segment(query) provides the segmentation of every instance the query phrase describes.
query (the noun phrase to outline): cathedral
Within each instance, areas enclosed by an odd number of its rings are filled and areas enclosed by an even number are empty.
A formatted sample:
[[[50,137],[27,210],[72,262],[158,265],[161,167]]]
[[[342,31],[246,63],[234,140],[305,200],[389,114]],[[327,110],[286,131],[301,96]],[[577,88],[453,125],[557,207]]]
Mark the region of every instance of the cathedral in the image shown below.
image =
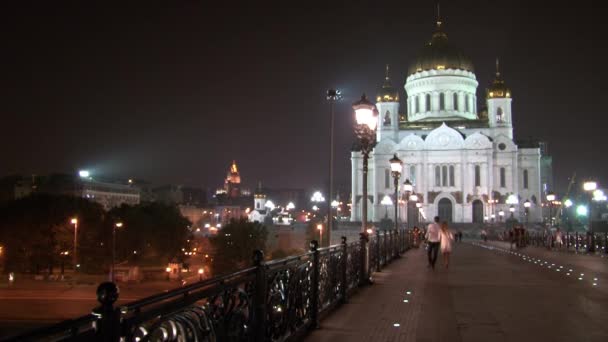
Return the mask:
[[[380,202],[387,195],[394,199],[394,186],[389,160],[395,155],[404,162],[400,181],[401,187],[406,179],[410,181],[417,196],[416,203],[400,190],[398,212],[401,221],[410,223],[439,216],[442,221],[462,223],[480,223],[485,221],[515,219],[520,221],[539,222],[542,218],[542,198],[546,185],[540,183],[543,175],[541,143],[515,142],[513,132],[512,93],[502,78],[497,60],[495,78],[485,91],[485,105],[478,111],[477,89],[478,85],[472,61],[449,42],[439,19],[435,32],[410,66],[404,87],[406,96],[405,109],[400,108],[400,90],[392,86],[387,65],[385,79],[376,96],[376,107],[379,113],[376,144],[369,158],[368,199],[362,199],[362,153],[355,150],[351,152],[352,175],[352,200],[351,221],[361,221],[362,200],[368,200],[368,220],[377,222],[386,216],[394,217],[394,206],[385,206]],[[526,201],[530,203],[529,209],[523,208]]]

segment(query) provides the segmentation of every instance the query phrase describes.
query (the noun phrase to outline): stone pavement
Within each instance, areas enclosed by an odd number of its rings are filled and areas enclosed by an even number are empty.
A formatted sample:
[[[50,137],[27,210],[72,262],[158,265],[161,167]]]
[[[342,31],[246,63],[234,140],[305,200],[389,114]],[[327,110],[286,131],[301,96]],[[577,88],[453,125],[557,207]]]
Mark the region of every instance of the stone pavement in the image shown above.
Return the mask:
[[[321,321],[321,328],[314,331],[307,337],[307,341],[494,341],[608,341],[608,278],[605,273],[592,273],[595,267],[574,269],[570,276],[554,268],[561,266],[558,259],[544,259],[541,267],[540,256],[535,256],[536,264],[528,258],[513,253],[524,254],[526,250],[511,253],[500,245],[481,247],[467,243],[456,244],[452,259],[452,264],[448,270],[438,266],[434,272],[426,267],[426,255],[423,249],[410,251],[399,260],[392,263],[380,273],[374,273],[375,284],[361,290],[344,305]],[[574,272],[585,273],[582,281],[574,276]],[[592,286],[593,278],[597,278],[596,286]]]

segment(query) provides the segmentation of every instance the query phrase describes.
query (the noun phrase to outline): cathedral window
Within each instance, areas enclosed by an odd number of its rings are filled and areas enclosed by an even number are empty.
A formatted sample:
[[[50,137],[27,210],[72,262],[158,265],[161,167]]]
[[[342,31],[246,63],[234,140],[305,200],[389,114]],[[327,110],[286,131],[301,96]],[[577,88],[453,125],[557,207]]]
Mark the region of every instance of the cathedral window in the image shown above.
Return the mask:
[[[469,112],[469,96],[467,93],[465,96],[465,112]]]
[[[445,95],[444,93],[440,93],[439,102],[440,110],[445,110]]]
[[[426,112],[431,111],[431,96],[432,95],[428,94],[426,96]]]
[[[444,165],[442,168],[442,186],[448,186],[448,167]]]
[[[528,189],[528,170],[526,169],[524,170],[523,171],[523,185],[524,189]]]
[[[449,167],[449,186],[451,187],[455,186],[455,174],[454,176],[455,170],[453,165],[452,165],[450,166]]]
[[[420,111],[420,98],[421,97],[418,96],[414,97],[415,101],[415,113],[419,113]]]
[[[416,169],[415,165],[411,165],[413,166],[410,166],[409,177],[411,178],[409,178],[412,184],[416,184]]]
[[[385,169],[385,188],[390,188],[390,178],[391,176],[390,169]]]
[[[504,121],[504,115],[503,111],[501,107],[498,107],[496,114],[496,121],[500,123]]]
[[[390,126],[391,124],[390,112],[387,110],[385,114],[384,120],[383,122],[384,126]]]
[[[441,173],[440,166],[436,166],[435,169],[435,186],[441,186]]]
[[[474,176],[475,186],[481,186],[481,177],[480,166],[478,165],[475,166]]]
[[[500,187],[504,188],[505,186],[506,188],[506,172],[505,168],[500,168]]]
[[[260,209],[260,203],[258,202],[256,202],[256,209]]]
[[[460,110],[458,108],[458,95],[457,93],[453,93],[453,106],[455,111],[456,111]]]

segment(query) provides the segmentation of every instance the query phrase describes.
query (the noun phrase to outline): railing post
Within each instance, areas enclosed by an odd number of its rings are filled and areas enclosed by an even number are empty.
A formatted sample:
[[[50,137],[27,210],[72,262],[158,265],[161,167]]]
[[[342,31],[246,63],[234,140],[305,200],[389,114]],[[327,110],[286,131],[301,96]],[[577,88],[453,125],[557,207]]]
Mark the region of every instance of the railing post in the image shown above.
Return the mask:
[[[348,288],[347,279],[347,271],[348,273],[347,266],[348,253],[347,238],[344,236],[341,237],[341,241],[343,252],[342,269],[341,276],[342,282],[341,293],[342,301],[344,304],[347,300],[347,286]]]
[[[396,228],[394,231],[394,235],[395,237],[393,246],[394,256],[395,259],[400,257],[400,252],[399,245],[400,245],[399,241],[400,237],[399,232]]]
[[[368,274],[369,264],[369,255],[368,244],[369,238],[367,232],[361,232],[360,235],[361,254],[361,258],[359,286],[364,286],[369,284],[369,278]]]
[[[382,266],[386,266],[388,263],[388,233],[385,229],[384,234],[384,248],[383,252],[384,256],[384,265]]]
[[[377,240],[375,246],[376,244],[376,252],[375,250],[376,256],[376,271],[379,272],[381,271],[380,252],[380,231],[378,230],[376,230],[376,238]]]
[[[566,251],[569,251],[570,245],[570,243],[569,232],[566,232]]]
[[[120,338],[120,313],[113,305],[116,301],[118,299],[119,293],[118,287],[113,282],[104,282],[99,285],[97,289],[97,299],[101,305],[101,306],[92,311],[100,318],[97,322],[96,334],[99,336],[101,341],[119,342]]]
[[[579,241],[578,232],[575,232],[575,250],[578,254],[579,246]]]
[[[314,240],[310,242],[310,252],[312,252],[312,285],[311,298],[312,302],[311,309],[311,329],[315,329],[319,327],[319,263],[319,259],[318,242]]]
[[[604,251],[607,255],[608,253],[608,232],[605,232],[604,235]]]
[[[264,253],[260,249],[253,252],[253,264],[257,267],[256,271],[255,288],[253,302],[254,308],[253,331],[254,341],[258,342],[262,342],[266,340],[266,303],[267,295],[266,274],[266,270],[264,262]]]

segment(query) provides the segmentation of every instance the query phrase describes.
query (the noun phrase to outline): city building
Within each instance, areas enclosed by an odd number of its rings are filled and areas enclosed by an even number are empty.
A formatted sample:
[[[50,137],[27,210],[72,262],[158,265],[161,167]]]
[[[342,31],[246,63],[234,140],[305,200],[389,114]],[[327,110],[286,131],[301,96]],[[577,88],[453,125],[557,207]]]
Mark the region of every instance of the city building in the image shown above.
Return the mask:
[[[368,217],[374,221],[380,221],[388,209],[389,217],[393,217],[394,207],[386,208],[380,203],[385,195],[393,196],[394,188],[389,161],[395,154],[404,162],[400,184],[409,179],[427,217],[439,216],[442,220],[463,223],[480,223],[494,214],[497,221],[500,210],[508,214],[512,205],[514,218],[522,219],[524,215],[523,203],[528,200],[532,203],[528,219],[532,222],[541,221],[542,185],[541,164],[542,152],[539,145],[519,145],[514,141],[512,103],[513,94],[503,79],[497,60],[495,78],[485,92],[485,110],[478,111],[477,89],[478,85],[472,61],[450,42],[439,19],[435,31],[410,66],[404,89],[406,94],[405,108],[400,108],[401,92],[391,84],[388,65],[386,69],[385,79],[376,97],[376,107],[379,113],[376,145],[369,158],[368,199],[362,199],[362,155],[356,148],[351,152],[352,174],[352,205],[351,220],[360,221],[362,200],[368,200]],[[400,192],[399,217],[403,220],[412,221],[419,215],[415,205]],[[545,159],[542,170],[546,173],[551,171],[551,159]]]

